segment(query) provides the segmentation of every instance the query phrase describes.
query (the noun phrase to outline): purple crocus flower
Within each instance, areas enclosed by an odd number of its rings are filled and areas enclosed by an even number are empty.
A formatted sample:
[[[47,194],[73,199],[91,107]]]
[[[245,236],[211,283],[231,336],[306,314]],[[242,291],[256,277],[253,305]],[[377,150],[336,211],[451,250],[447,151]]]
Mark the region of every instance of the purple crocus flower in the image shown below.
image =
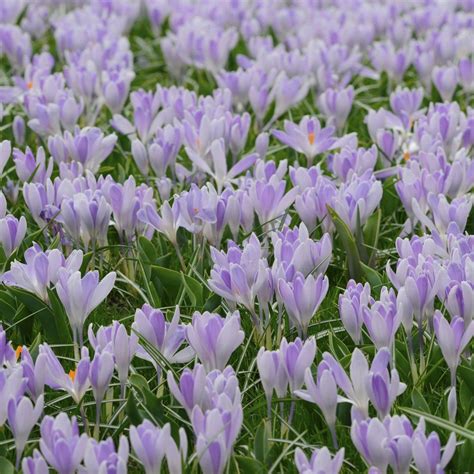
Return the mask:
[[[293,279],[293,281],[287,282],[283,279],[278,280],[278,287],[281,297],[283,303],[292,323],[296,326],[300,335],[306,336],[309,324],[325,297],[329,288],[329,281],[327,277],[320,274],[315,278],[311,273],[305,278],[302,274],[298,272]]]
[[[16,367],[11,370],[0,368],[0,427],[2,427],[7,419],[8,415],[8,405],[11,398],[18,402],[24,394],[26,382],[23,376],[22,368]]]
[[[458,69],[454,66],[435,66],[432,73],[432,80],[436,88],[445,102],[449,102],[452,98],[458,83]]]
[[[273,130],[272,134],[280,141],[296,151],[305,155],[310,167],[316,155],[331,149],[335,142],[334,133],[334,128],[330,127],[322,128],[319,119],[307,116],[304,116],[298,124],[285,120],[284,125],[285,131]]]
[[[127,471],[129,452],[129,446],[128,439],[122,435],[119,440],[119,446],[117,452],[111,437],[99,442],[94,439],[90,438],[88,442],[84,457],[84,474],[90,474],[102,472],[108,473],[125,474]]]
[[[468,58],[464,58],[459,61],[458,68],[459,81],[461,85],[466,93],[472,93],[474,90],[474,62]]]
[[[192,414],[192,423],[193,429],[196,435],[196,451],[203,474],[222,474],[233,450],[233,445],[240,431],[243,419],[243,412],[240,404],[231,409],[231,411],[216,408],[203,412],[199,406],[194,407]]]
[[[177,245],[177,233],[179,226],[180,206],[176,199],[171,206],[168,201],[165,201],[161,207],[159,215],[154,205],[147,203],[145,203],[144,207],[138,211],[137,216],[139,220],[148,225],[162,234],[176,247]]]
[[[418,117],[420,108],[423,98],[423,89],[421,88],[411,90],[407,88],[396,87],[398,88],[390,94],[390,106],[393,111],[402,122],[406,130],[410,130],[414,121]]]
[[[388,444],[390,436],[386,426],[376,418],[358,421],[354,418],[351,429],[351,438],[356,448],[370,466],[377,469],[375,472],[381,473],[385,473],[391,459],[392,452]]]
[[[290,390],[293,394],[297,390],[301,389],[304,383],[306,369],[312,365],[316,352],[316,339],[312,336],[303,343],[300,338],[296,338],[295,341],[288,343],[285,337],[283,338],[280,347],[281,359],[285,369],[288,378]]]
[[[64,306],[67,315],[73,332],[74,340],[82,346],[83,330],[84,322],[92,311],[106,298],[113,288],[116,276],[115,272],[109,273],[99,282],[99,273],[95,271],[88,272],[82,279],[79,271],[70,273],[65,270],[59,270],[59,278],[56,287],[59,298]]]
[[[42,414],[44,405],[44,400],[43,395],[40,395],[34,406],[29,398],[24,396],[18,401],[13,398],[12,397],[8,403],[8,423],[15,439],[16,455],[16,466],[19,468],[21,457],[30,434],[33,428]]]
[[[7,140],[4,140],[0,142],[0,174],[2,174],[5,167],[10,157],[11,153],[11,142]]]
[[[358,225],[363,226],[378,206],[382,197],[383,192],[381,182],[376,180],[371,171],[368,171],[361,176],[353,175],[350,180],[342,185],[334,199],[334,209],[342,220],[344,221],[353,232],[356,232]]]
[[[466,259],[466,265],[467,269],[466,274],[460,281],[451,280],[447,286],[444,303],[451,317],[459,316],[464,319],[465,324],[467,327],[474,318],[474,286],[469,271],[469,259]]]
[[[23,371],[23,375],[26,380],[26,391],[33,401],[35,401],[44,393],[45,371],[46,367],[45,366],[43,357],[38,356],[34,362],[27,347],[23,346],[20,346],[16,349],[21,351],[21,359],[20,364]],[[1,348],[0,351],[0,362],[2,358],[1,355]],[[0,342],[1,340],[1,332],[0,334]]]
[[[167,322],[165,317],[161,310],[153,308],[146,303],[142,308],[136,310],[132,330],[139,334],[158,350],[163,357],[170,363],[185,363],[190,361],[194,355],[194,350],[189,346],[182,348],[186,338],[186,326],[180,323],[180,313],[178,305],[176,308],[171,322]],[[136,355],[141,358],[150,362],[159,370],[154,360],[143,347],[139,346]]]
[[[323,361],[318,365],[317,376],[317,383],[315,382],[310,368],[306,368],[304,379],[306,390],[297,390],[294,392],[299,398],[316,404],[321,409],[332,436],[333,440],[333,445],[337,448],[336,423],[336,414],[338,399],[337,388],[337,384],[327,363]]]
[[[12,129],[15,141],[18,146],[23,146],[25,142],[26,128],[25,122],[22,116],[16,115],[12,123]]]
[[[171,429],[169,423],[160,428],[152,424],[148,419],[137,427],[133,426],[130,427],[130,443],[137,457],[143,465],[146,474],[154,474],[160,470],[164,457],[166,460],[169,472],[173,474],[181,474],[182,459],[186,460],[187,455],[187,440],[183,428],[180,428],[180,450],[177,446],[171,435]]]
[[[18,149],[14,149],[13,154],[13,158],[15,165],[17,175],[21,182],[36,182],[43,183],[50,178],[53,170],[53,162],[51,159],[47,162],[43,147],[39,147],[35,156],[29,147],[27,147],[25,153],[22,152]]]
[[[368,305],[372,301],[371,294],[371,289],[369,284],[362,285],[361,283],[357,283],[353,280],[350,280],[344,293],[339,296],[338,305],[340,318],[346,330],[356,344],[360,344],[361,340],[361,330],[363,322],[363,308]]]
[[[24,474],[48,474],[49,470],[48,466],[45,460],[37,449],[35,449],[32,456],[23,458],[21,467]]]
[[[342,130],[346,122],[352,107],[354,96],[354,89],[352,85],[339,90],[329,88],[320,95],[318,99],[318,105],[324,115],[328,120],[328,124],[334,124],[338,130]]]
[[[282,398],[286,395],[288,386],[288,377],[285,369],[285,365],[282,356],[282,352],[279,350],[272,351],[266,350],[262,346],[257,355],[257,365],[261,382],[267,399],[268,415],[270,419],[271,411],[271,402],[273,391],[275,391],[278,398]]]
[[[371,368],[366,378],[367,388],[367,392],[370,400],[376,409],[380,419],[382,420],[388,415],[393,404],[397,396],[404,392],[406,388],[405,384],[400,382],[399,375],[396,369],[392,369],[390,373],[387,367],[391,358],[390,351],[386,348],[382,348],[377,353],[372,363]]]
[[[449,463],[454,454],[456,447],[456,438],[454,433],[451,433],[441,456],[441,446],[439,437],[437,433],[433,432],[426,436],[424,419],[421,418],[418,426],[413,435],[412,444],[412,451],[415,464],[420,474],[431,474],[444,473],[444,470]]]
[[[58,282],[59,274],[59,270],[62,268],[66,274],[76,272],[80,267],[82,263],[82,251],[78,250],[74,250],[66,259],[61,252],[57,249],[50,250],[43,252],[38,244],[34,244],[33,246],[26,250],[24,256],[25,264],[15,261],[11,264],[10,270],[4,273],[2,280],[7,286],[14,286],[22,288],[36,295],[45,302],[49,301],[47,290]]]
[[[339,153],[335,153],[332,157],[331,165],[333,173],[342,181],[345,182],[351,179],[352,175],[355,174],[360,176],[365,174],[367,170],[373,171],[377,161],[378,151],[377,153],[377,148],[374,144],[370,149],[360,148],[355,149],[350,147],[344,147]]]
[[[366,306],[362,308],[362,315],[364,323],[371,339],[377,348],[387,347],[392,350],[394,338],[401,322],[401,317],[397,310],[397,298],[393,289],[388,290],[386,287],[382,287],[379,301],[372,302],[370,308]]]
[[[464,232],[472,206],[472,200],[467,196],[460,197],[453,199],[449,202],[444,194],[435,195],[434,193],[429,193],[427,200],[428,205],[432,213],[435,226],[430,228],[431,232],[435,229],[442,234],[446,234],[449,226],[451,222],[456,223],[460,232]]]
[[[235,349],[240,346],[244,339],[245,335],[240,326],[240,316],[238,311],[228,314],[226,318],[222,318],[220,315],[207,312],[202,313],[196,312],[193,314],[192,323],[187,326],[186,336],[190,345],[195,351],[197,356],[203,364],[207,371],[214,369],[223,370]]]
[[[0,323],[0,367],[3,367],[5,365],[9,365],[14,366],[16,361],[16,356],[15,351],[12,346],[11,341],[7,340],[7,334]]]
[[[461,355],[464,350],[470,343],[474,335],[474,320],[467,325],[463,319],[457,316],[453,317],[450,324],[438,309],[434,315],[434,328],[437,340],[443,355],[450,370],[451,374],[451,384],[453,388],[456,383],[456,370],[459,365]]]
[[[314,450],[309,461],[301,448],[296,448],[295,453],[295,463],[299,474],[338,474],[341,470],[344,459],[344,448],[342,448],[332,457],[327,447],[324,447]]]
[[[26,233],[27,226],[25,217],[22,216],[18,219],[11,215],[7,215],[6,217],[0,218],[0,244],[6,257],[10,257],[18,248],[22,243]]]
[[[288,77],[285,71],[281,71],[276,78],[270,94],[270,97],[275,100],[275,107],[271,123],[277,119],[293,106],[303,100],[306,96],[308,92],[310,83],[306,77],[298,76]]]
[[[39,442],[42,455],[50,465],[60,474],[72,474],[77,470],[84,457],[88,441],[87,434],[80,435],[76,417],[69,418],[67,414],[62,412],[55,418],[49,416],[45,416],[41,424],[40,429],[41,437]]]

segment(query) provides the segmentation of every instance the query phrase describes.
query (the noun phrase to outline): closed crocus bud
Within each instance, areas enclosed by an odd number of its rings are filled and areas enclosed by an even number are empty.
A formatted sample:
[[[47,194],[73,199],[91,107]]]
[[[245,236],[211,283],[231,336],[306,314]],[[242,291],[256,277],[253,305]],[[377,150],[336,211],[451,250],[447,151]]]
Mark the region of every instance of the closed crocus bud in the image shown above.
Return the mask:
[[[435,86],[442,98],[444,102],[449,102],[452,98],[458,83],[458,69],[454,66],[437,66],[433,69],[432,76],[432,80]]]
[[[340,295],[338,304],[339,308],[339,314],[342,322],[346,330],[357,345],[361,342],[361,329],[363,322],[363,317],[362,313],[364,306],[369,305],[371,291],[369,283],[362,285],[361,283],[357,283],[353,280],[350,280],[344,293]]]
[[[204,313],[194,312],[191,325],[188,325],[186,334],[189,342],[207,371],[214,369],[223,370],[227,364],[232,353],[240,346],[244,339],[245,335],[240,326],[240,316],[238,311],[228,314],[227,318],[222,318],[220,315],[207,312]]]
[[[449,313],[452,317],[459,316],[464,319],[465,325],[469,325],[474,318],[474,285],[471,278],[471,281],[452,281],[446,291],[447,296],[444,303]]]
[[[132,155],[136,164],[140,171],[144,176],[147,176],[149,171],[149,164],[148,153],[146,148],[142,142],[137,138],[132,141],[131,152],[132,150]]]
[[[256,151],[260,158],[260,159],[264,160],[268,150],[269,142],[269,134],[265,132],[263,132],[258,135],[256,139],[255,146]]]
[[[340,90],[332,89],[328,89],[319,97],[318,102],[319,107],[330,123],[335,125],[338,130],[342,130],[345,124],[351,110],[354,97],[354,90],[352,85],[348,87]]]
[[[283,398],[287,394],[288,378],[280,350],[274,351],[265,350],[262,346],[257,355],[257,365],[261,382],[266,396],[267,402],[268,417],[270,418],[271,412],[271,401],[273,392],[274,390],[279,398]]]
[[[16,462],[17,468],[19,467],[22,454],[29,436],[33,428],[39,419],[43,411],[44,401],[43,395],[40,395],[37,400],[35,406],[28,397],[22,397],[18,402],[12,398],[8,404],[8,423],[15,439],[16,455]]]
[[[203,400],[207,398],[205,390],[206,380],[206,372],[204,368],[201,364],[196,364],[192,370],[185,368],[179,379],[179,385],[177,384],[171,371],[168,371],[167,376],[167,380],[170,391],[175,399],[177,400],[186,411],[190,418],[193,408],[197,405],[203,407]]]
[[[5,217],[0,219],[0,244],[6,257],[10,257],[12,254],[22,243],[26,233],[26,220],[24,216],[22,216],[18,219],[10,214]]]
[[[2,174],[6,164],[8,161],[10,157],[11,153],[11,142],[7,140],[3,140],[5,141],[0,142],[0,174]]]
[[[338,474],[341,470],[344,459],[344,448],[341,449],[332,457],[327,447],[323,447],[319,449],[315,449],[312,454],[309,461],[301,448],[297,447],[295,451],[295,463],[299,474]]]
[[[40,427],[41,437],[39,443],[42,454],[49,464],[52,467],[60,474],[70,474],[76,471],[83,459],[87,445],[88,439],[86,434],[80,435],[76,417],[69,418],[67,414],[62,412],[55,418],[47,415],[43,420]]]
[[[34,449],[33,456],[23,458],[21,467],[24,474],[48,474],[49,470],[48,466],[45,460],[41,455],[38,450]]]
[[[182,470],[181,468],[182,460],[186,458],[187,450],[186,438],[184,432],[180,430],[180,451],[171,435],[171,429],[169,423],[165,424],[162,428],[157,427],[148,420],[145,420],[140,426],[130,426],[130,442],[136,456],[143,465],[146,474],[154,474],[160,471],[162,463],[165,457],[170,474],[181,474]]]
[[[318,365],[317,382],[315,382],[310,367],[306,369],[304,378],[306,390],[296,390],[295,395],[302,399],[316,404],[321,410],[331,433],[334,446],[337,447],[336,426],[336,413],[338,400],[337,385],[335,380],[327,363],[323,361]]]
[[[458,70],[459,80],[465,92],[470,93],[474,92],[474,62],[468,58],[464,58],[459,61]]]
[[[448,401],[447,403],[449,420],[454,423],[456,418],[457,408],[457,396],[456,389],[455,387],[451,387],[449,391],[448,397]]]
[[[170,198],[173,187],[173,183],[171,179],[167,177],[161,177],[163,178],[158,178],[155,180],[155,184],[162,202],[166,201]]]
[[[15,141],[18,147],[19,146],[23,146],[25,142],[26,127],[24,119],[20,116],[16,115],[13,121],[12,128]]]
[[[25,380],[21,368],[16,367],[8,372],[5,370],[0,371],[0,427],[2,427],[7,419],[8,415],[8,406],[10,399],[14,399],[15,401],[19,401],[25,392]]]
[[[99,411],[106,392],[108,389],[114,370],[114,360],[112,354],[106,350],[102,352],[96,352],[90,366],[89,376],[95,400]]]
[[[316,352],[316,339],[312,336],[303,343],[299,337],[295,341],[288,343],[285,337],[283,338],[280,347],[281,356],[289,380],[289,384],[291,392],[298,390],[303,386],[306,369],[313,363]]]

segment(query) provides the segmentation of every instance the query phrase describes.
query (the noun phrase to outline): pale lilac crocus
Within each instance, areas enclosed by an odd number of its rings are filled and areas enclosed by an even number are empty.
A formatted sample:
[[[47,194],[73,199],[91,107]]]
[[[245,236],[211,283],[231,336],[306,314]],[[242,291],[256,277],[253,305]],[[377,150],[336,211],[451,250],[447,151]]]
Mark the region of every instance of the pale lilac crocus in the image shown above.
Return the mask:
[[[74,341],[82,346],[84,322],[92,311],[106,298],[113,288],[116,276],[115,272],[109,273],[99,282],[99,273],[95,271],[88,272],[82,279],[79,271],[71,273],[64,270],[60,270],[58,283],[56,285],[58,296],[64,306],[67,315],[73,331]]]
[[[308,116],[304,116],[298,125],[285,119],[284,126],[284,131],[277,130],[273,130],[272,133],[277,139],[299,153],[304,154],[308,162],[309,167],[317,155],[331,149],[335,142],[334,131],[334,127],[327,127],[323,128],[317,118]]]
[[[334,447],[337,447],[336,424],[336,413],[338,400],[337,385],[333,375],[327,363],[323,361],[318,365],[317,374],[317,381],[315,381],[310,368],[306,368],[304,379],[306,390],[296,390],[294,394],[302,399],[316,404],[321,410],[328,426],[332,437]]]
[[[311,273],[305,278],[301,273],[297,273],[291,282],[287,282],[281,278],[278,282],[278,288],[283,302],[291,321],[297,328],[300,335],[306,336],[309,324],[325,297],[329,288],[329,281],[327,277],[320,274],[315,278]]]
[[[344,327],[351,337],[355,344],[360,344],[361,340],[361,330],[363,322],[363,307],[368,306],[371,299],[371,290],[370,286],[367,282],[363,285],[352,280],[347,283],[347,287],[343,294],[339,295],[338,305],[339,309],[339,314]]]
[[[269,419],[271,416],[271,403],[273,392],[275,391],[278,398],[282,398],[286,395],[288,387],[288,376],[286,372],[284,362],[282,358],[282,354],[280,350],[270,351],[261,347],[257,355],[257,366],[261,382],[266,396],[267,404],[267,414]]]
[[[16,367],[11,370],[9,370],[2,368],[0,370],[0,427],[2,427],[7,419],[8,415],[8,404],[11,398],[18,402],[24,394],[26,382],[23,376],[22,368]]]
[[[454,66],[435,66],[432,73],[432,80],[436,88],[442,97],[443,101],[447,102],[451,100],[452,98],[458,83],[458,69]]]
[[[108,438],[99,442],[94,439],[90,438],[88,442],[84,457],[84,467],[81,473],[86,474],[104,473],[125,474],[127,471],[129,452],[129,445],[128,440],[124,435],[120,435],[118,450],[116,450],[112,438]]]
[[[182,470],[182,459],[186,459],[187,453],[187,440],[183,428],[180,429],[180,447],[179,450],[171,435],[171,428],[169,422],[160,428],[152,424],[149,420],[146,420],[138,426],[130,426],[130,442],[134,452],[137,457],[143,465],[146,474],[154,474],[160,471],[162,463],[165,457],[170,474],[181,474]]]
[[[86,434],[80,435],[76,417],[69,418],[67,414],[63,412],[54,418],[46,415],[41,424],[40,429],[41,437],[39,443],[42,454],[51,467],[52,467],[60,474],[72,474],[77,470],[84,457],[85,451],[87,446],[88,438]]]
[[[224,318],[217,314],[206,312],[202,313],[196,312],[193,315],[191,324],[187,326],[186,335],[190,345],[208,372],[213,369],[223,370],[227,364],[231,355],[243,342],[245,335],[240,326],[240,315],[237,310],[236,312],[230,313]]]
[[[288,378],[290,390],[292,393],[299,389],[303,386],[305,377],[306,369],[312,365],[316,352],[316,339],[312,336],[303,342],[300,338],[296,338],[294,341],[288,343],[284,337],[280,345],[281,358]]]
[[[33,452],[33,456],[28,457],[24,457],[22,461],[21,467],[24,474],[48,474],[49,470],[48,466],[45,460],[38,450],[36,448]]]
[[[47,161],[43,147],[39,147],[35,156],[29,147],[27,147],[25,153],[18,149],[14,149],[13,154],[13,158],[15,165],[17,175],[21,182],[36,182],[43,183],[50,178],[53,170],[53,162],[51,158]]]
[[[328,124],[334,124],[339,131],[343,129],[351,110],[354,97],[354,89],[352,85],[339,90],[328,88],[318,97],[318,105],[323,114],[328,120]]]
[[[194,351],[192,347],[188,346],[183,346],[186,340],[186,326],[180,323],[180,313],[178,305],[176,308],[171,322],[167,322],[165,316],[161,310],[153,308],[150,305],[146,304],[136,310],[134,320],[132,324],[132,330],[148,341],[152,346],[158,350],[165,360],[169,363],[185,363],[190,361],[194,355]],[[140,358],[151,362],[160,375],[161,369],[156,362],[140,344],[135,355]]]
[[[345,448],[341,448],[333,457],[326,446],[314,450],[309,461],[301,448],[296,448],[295,453],[295,463],[299,474],[338,474],[341,470],[344,459]]]
[[[34,405],[28,397],[23,397],[17,402],[13,397],[8,403],[8,423],[15,439],[16,455],[16,466],[19,467],[21,457],[30,434],[33,428],[42,414],[44,405],[44,400],[43,395],[40,395]]]
[[[0,218],[0,244],[6,257],[10,257],[19,247],[23,241],[27,228],[26,218],[22,216],[18,219],[12,215],[7,215],[6,217]]]

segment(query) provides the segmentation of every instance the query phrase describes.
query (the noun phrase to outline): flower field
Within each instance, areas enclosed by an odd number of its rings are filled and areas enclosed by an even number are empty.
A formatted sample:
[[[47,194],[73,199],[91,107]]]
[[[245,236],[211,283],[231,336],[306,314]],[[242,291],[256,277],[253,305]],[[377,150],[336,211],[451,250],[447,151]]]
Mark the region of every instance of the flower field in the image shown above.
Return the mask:
[[[270,474],[409,473],[474,472],[474,10],[473,0],[0,0],[0,474],[117,474],[136,473]]]

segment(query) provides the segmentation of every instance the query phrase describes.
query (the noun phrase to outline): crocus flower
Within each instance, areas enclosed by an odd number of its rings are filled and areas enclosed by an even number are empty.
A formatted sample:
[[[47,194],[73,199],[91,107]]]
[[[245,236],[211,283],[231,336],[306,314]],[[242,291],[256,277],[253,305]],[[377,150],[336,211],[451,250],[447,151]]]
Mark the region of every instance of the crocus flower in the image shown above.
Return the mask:
[[[220,315],[207,312],[202,313],[196,312],[193,315],[191,324],[187,326],[186,335],[190,345],[195,351],[197,356],[203,364],[207,371],[214,369],[223,370],[227,364],[232,353],[240,346],[244,339],[245,335],[240,326],[240,316],[238,311],[228,314],[226,318],[222,318]]]
[[[86,319],[89,315],[108,295],[113,288],[116,276],[115,272],[108,273],[99,283],[99,273],[95,271],[88,272],[82,279],[79,271],[71,273],[64,270],[59,272],[59,279],[56,288],[59,298],[64,306],[67,315],[73,331],[74,340],[82,346],[83,326]]]
[[[337,447],[336,426],[336,412],[338,400],[337,387],[336,382],[328,365],[323,361],[318,365],[317,378],[317,383],[315,382],[310,367],[306,369],[304,378],[306,390],[297,390],[294,392],[299,398],[316,404],[321,410],[332,436],[334,446]]]
[[[26,390],[34,402],[43,394],[44,388],[46,367],[44,361],[44,357],[38,356],[34,362],[27,347],[21,346],[16,349],[21,351],[21,359],[20,364],[23,371],[23,375],[27,381]]]
[[[458,80],[458,69],[454,66],[435,66],[432,73],[432,79],[435,86],[442,98],[446,102],[451,100],[457,86]]]
[[[11,142],[7,140],[4,140],[0,142],[0,174],[2,174],[5,167],[10,157],[11,153]]]
[[[471,278],[471,282],[469,282],[469,274],[466,275],[466,280],[462,279],[461,281],[451,281],[449,285],[446,289],[446,296],[444,303],[448,311],[452,317],[459,316],[463,318],[466,326],[468,326],[474,318],[474,286]],[[469,260],[467,260],[467,266]]]
[[[45,460],[41,455],[39,451],[35,449],[32,456],[23,458],[21,467],[24,474],[48,474],[49,470],[48,466]]]
[[[330,127],[322,128],[319,119],[306,116],[301,119],[300,124],[295,124],[285,119],[284,126],[285,131],[274,130],[272,133],[278,140],[300,153],[304,154],[308,162],[309,167],[317,155],[331,149],[335,142],[334,133],[334,128]]]
[[[339,90],[328,88],[318,97],[318,105],[324,115],[328,120],[329,123],[334,124],[338,130],[342,130],[346,122],[352,107],[352,103],[354,98],[354,90],[353,86],[349,86],[346,88]]]
[[[300,334],[306,335],[309,324],[319,307],[327,293],[329,286],[329,282],[327,277],[320,274],[315,278],[310,274],[305,279],[302,274],[297,273],[292,282],[288,283],[282,279],[279,280],[278,285],[279,291],[284,305],[293,324],[297,327]]]
[[[26,220],[24,216],[22,216],[18,219],[11,215],[7,215],[6,217],[0,218],[0,244],[6,257],[10,257],[14,251],[16,251],[23,241],[27,228]]]
[[[464,90],[468,93],[472,93],[474,90],[474,62],[468,58],[462,58],[459,62],[458,67],[459,81]]]
[[[60,474],[71,474],[77,470],[84,457],[85,451],[87,446],[88,438],[86,434],[80,435],[76,417],[69,418],[67,414],[63,412],[54,418],[50,416],[45,416],[41,424],[40,429],[41,437],[39,442],[42,455],[50,465]]]
[[[344,459],[344,448],[342,448],[332,457],[327,447],[323,447],[319,449],[315,449],[312,454],[310,459],[307,458],[302,449],[298,447],[295,451],[295,463],[298,470],[299,474],[338,474],[341,470]]]
[[[295,341],[288,343],[284,337],[280,345],[281,358],[288,378],[290,389],[292,393],[299,389],[303,386],[306,369],[312,365],[316,352],[316,339],[312,336],[303,343],[300,338],[296,338]]]
[[[454,433],[451,433],[441,456],[441,446],[439,437],[437,433],[433,432],[426,436],[424,419],[421,418],[418,426],[413,435],[412,446],[413,457],[416,466],[420,474],[427,474],[442,473],[450,461],[454,454],[456,447],[456,438]]]
[[[171,435],[171,429],[169,423],[160,428],[152,424],[148,419],[137,427],[133,426],[130,427],[130,443],[137,457],[143,465],[146,474],[154,474],[160,471],[162,463],[165,457],[170,474],[181,474],[182,459],[186,459],[187,451],[187,444],[185,432],[181,427],[180,432],[180,439],[181,441],[179,450]]]
[[[474,321],[471,321],[467,326],[462,318],[457,316],[453,317],[450,324],[438,309],[434,315],[434,328],[437,340],[445,360],[451,372],[451,384],[454,388],[456,380],[456,370],[459,365],[461,355],[464,350],[470,343],[474,335]]]
[[[179,219],[180,210],[178,201],[176,199],[171,206],[167,200],[162,204],[159,215],[154,206],[148,203],[145,203],[144,207],[138,211],[137,216],[139,220],[148,225],[162,234],[175,246],[177,246],[177,232],[180,226],[178,219]]]
[[[16,357],[15,351],[12,346],[11,341],[8,340],[6,333],[2,326],[0,324],[0,367],[3,367],[3,365],[15,365],[15,361]]]
[[[53,169],[53,162],[51,159],[47,162],[43,147],[39,147],[35,156],[28,146],[24,154],[18,149],[14,149],[13,154],[13,158],[15,165],[17,174],[21,182],[27,181],[44,183],[49,177],[50,179]]]
[[[8,422],[15,439],[16,455],[16,464],[18,469],[25,445],[34,426],[39,419],[43,411],[44,403],[43,395],[40,395],[37,400],[35,406],[28,397],[23,397],[17,402],[13,397],[8,403]]]
[[[273,351],[265,350],[262,346],[257,355],[257,365],[261,382],[267,399],[267,404],[268,418],[271,414],[271,403],[273,391],[275,391],[278,398],[282,398],[286,395],[288,386],[288,378],[282,358],[282,354],[280,350]]]
[[[96,403],[96,431],[98,435],[100,419],[100,411],[102,402],[104,398],[105,394],[109,387],[114,370],[114,360],[112,354],[106,350],[102,352],[96,352],[90,365],[89,376],[90,382]]]
[[[194,355],[194,350],[189,346],[182,348],[186,338],[186,327],[179,322],[180,318],[180,313],[178,305],[176,308],[171,322],[167,322],[165,317],[161,310],[153,308],[146,303],[142,308],[136,310],[132,330],[139,334],[149,342],[152,346],[156,348],[169,363],[185,363],[190,361]],[[137,356],[151,362],[154,366],[156,363],[143,347],[139,346],[137,352]]]
[[[91,438],[88,441],[84,457],[84,474],[91,474],[105,472],[113,472],[119,474],[126,474],[129,454],[129,444],[127,438],[122,435],[119,440],[119,446],[117,452],[111,437],[99,442]]]
[[[333,173],[343,182],[350,180],[353,174],[361,176],[368,170],[372,171],[376,165],[378,154],[377,147],[373,145],[370,149],[360,148],[355,149],[348,147],[343,147],[339,153],[335,153],[332,157],[331,165]]]
[[[363,322],[363,307],[368,306],[371,299],[371,289],[369,284],[362,285],[361,283],[357,283],[353,280],[350,280],[344,293],[339,296],[338,305],[340,318],[346,330],[357,345],[361,342],[361,330]]]
[[[224,411],[216,408],[203,412],[199,406],[195,407],[192,413],[192,423],[193,429],[196,435],[196,451],[203,474],[222,474],[233,450],[233,445],[239,433],[243,419],[243,413],[241,404],[229,411]]]
[[[16,115],[14,119],[13,118],[12,129],[15,141],[18,146],[23,146],[25,142],[26,128],[25,122],[24,120],[21,116],[17,115]]]
[[[19,401],[24,394],[26,382],[23,376],[21,368],[17,367],[10,371],[2,368],[0,370],[0,427],[2,427],[7,419],[8,415],[8,404],[11,399]]]
[[[49,302],[48,291],[51,285],[55,285],[58,281],[60,268],[64,268],[64,274],[76,272],[81,267],[83,254],[81,250],[74,250],[66,259],[61,252],[57,249],[50,250],[43,252],[38,244],[34,244],[33,246],[26,250],[24,256],[25,264],[15,261],[11,264],[10,270],[4,273],[2,280],[8,286],[16,286],[22,288],[35,294],[45,302]]]

